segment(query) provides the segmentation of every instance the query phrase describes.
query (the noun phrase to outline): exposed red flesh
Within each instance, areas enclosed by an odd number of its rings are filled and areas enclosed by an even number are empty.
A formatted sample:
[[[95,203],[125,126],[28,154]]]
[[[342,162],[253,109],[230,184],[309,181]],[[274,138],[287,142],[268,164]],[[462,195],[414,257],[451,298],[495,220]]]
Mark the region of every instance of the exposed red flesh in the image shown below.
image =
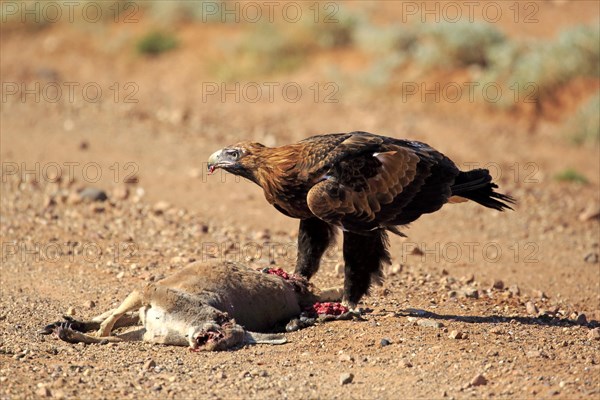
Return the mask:
[[[317,302],[310,307],[309,310],[319,315],[340,315],[345,313],[349,311],[349,309],[340,303],[328,302]]]

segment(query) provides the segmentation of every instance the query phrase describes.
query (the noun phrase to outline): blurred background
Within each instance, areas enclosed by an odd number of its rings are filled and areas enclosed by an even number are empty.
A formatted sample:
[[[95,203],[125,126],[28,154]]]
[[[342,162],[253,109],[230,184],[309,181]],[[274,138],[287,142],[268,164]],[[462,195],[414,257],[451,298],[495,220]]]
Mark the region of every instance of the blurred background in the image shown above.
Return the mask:
[[[549,0],[508,2],[404,1],[251,2],[225,1],[82,1],[75,3],[56,1],[5,1],[1,2],[2,146],[3,173],[25,172],[30,167],[45,180],[56,162],[62,175],[71,172],[79,183],[93,183],[108,191],[126,183],[135,198],[170,202],[229,222],[261,226],[263,215],[273,216],[273,228],[290,229],[296,224],[272,211],[258,188],[224,175],[208,177],[205,170],[207,155],[226,145],[249,139],[271,146],[282,145],[316,134],[357,130],[424,141],[450,156],[464,169],[487,166],[506,190],[522,196],[537,189],[596,188],[599,181],[599,2]],[[241,201],[248,205],[246,215],[232,215],[231,205]]]

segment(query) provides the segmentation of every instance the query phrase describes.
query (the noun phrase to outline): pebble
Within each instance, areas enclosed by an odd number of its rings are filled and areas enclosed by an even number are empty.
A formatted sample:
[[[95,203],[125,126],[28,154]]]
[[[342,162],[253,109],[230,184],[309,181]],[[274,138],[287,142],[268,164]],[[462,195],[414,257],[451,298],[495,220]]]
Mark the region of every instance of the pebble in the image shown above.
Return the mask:
[[[397,275],[401,273],[403,269],[403,268],[402,264],[396,263],[392,265],[390,269],[390,275]]]
[[[129,196],[129,189],[125,186],[118,186],[113,189],[112,193],[112,197],[117,200],[124,200],[128,198]]]
[[[526,357],[529,358],[537,358],[542,356],[542,353],[539,351],[535,350],[531,350],[526,353]]]
[[[583,222],[592,220],[596,219],[600,219],[600,207],[599,207],[593,205],[589,205],[586,210],[579,214],[578,219]]]
[[[157,215],[163,214],[165,212],[171,207],[169,203],[165,201],[159,201],[153,205],[153,212]]]
[[[538,310],[534,303],[530,301],[528,301],[525,306],[526,306],[526,310],[528,314],[534,315],[538,315]]]
[[[86,308],[91,309],[95,307],[96,305],[94,301],[92,300],[88,300],[82,305]]]
[[[354,361],[354,359],[351,355],[347,354],[343,353],[345,354],[340,354],[338,358],[340,362],[350,362]]]
[[[586,263],[595,264],[599,262],[599,257],[598,253],[588,253],[584,258],[584,260]]]
[[[67,204],[74,205],[79,204],[82,202],[82,198],[79,193],[75,192],[71,192],[67,197],[67,201],[66,199]]]
[[[587,318],[585,314],[581,313],[582,314],[578,314],[576,318],[576,322],[580,325],[586,325],[587,323]]]
[[[443,323],[442,323],[438,321],[426,319],[421,319],[417,321],[417,325],[424,327],[438,328],[442,328],[444,326]]]
[[[340,385],[344,385],[352,383],[354,376],[352,373],[341,373],[339,378],[340,384]]]
[[[504,288],[504,282],[501,280],[494,280],[493,285],[492,283],[492,288],[499,290],[503,290]]]
[[[478,386],[485,385],[489,382],[488,381],[483,375],[479,374],[478,374],[471,380],[470,384],[475,387]]]
[[[36,395],[40,397],[49,397],[51,396],[51,392],[50,389],[45,386],[40,386],[36,391]]]
[[[52,384],[52,387],[55,388],[60,388],[65,386],[66,382],[64,378],[60,377],[59,378],[55,380]]]
[[[477,289],[473,288],[466,288],[462,290],[462,294],[467,298],[479,299],[479,293]]]
[[[391,344],[391,341],[389,339],[383,338],[382,338],[380,342],[381,347],[383,347],[387,346]]]
[[[516,296],[519,296],[520,294],[520,289],[517,284],[513,285],[512,285],[508,288],[509,292]]]
[[[413,367],[413,364],[410,362],[406,360],[401,360],[400,362],[400,366],[405,368],[409,368]]]
[[[491,329],[490,332],[491,333],[498,335],[502,334],[503,332],[501,328],[499,327],[495,327]]]
[[[532,296],[536,298],[545,299],[547,299],[548,298],[544,292],[540,290],[533,290],[532,292]]]
[[[448,337],[451,339],[454,339],[458,340],[462,339],[466,339],[467,336],[461,332],[460,332],[456,330],[452,330]]]
[[[117,279],[122,279],[125,275],[124,271],[120,271],[122,272],[119,272],[116,276]]]
[[[107,194],[103,190],[91,187],[87,187],[83,189],[79,192],[79,194],[80,198],[86,200],[102,202],[107,200],[108,198]]]
[[[600,328],[594,328],[589,331],[587,337],[591,340],[600,340]]]
[[[156,368],[156,363],[154,360],[150,359],[144,363],[143,369],[145,370],[149,370],[154,368],[155,366]]]
[[[74,307],[69,307],[66,312],[66,315],[72,316],[76,315],[76,311]]]

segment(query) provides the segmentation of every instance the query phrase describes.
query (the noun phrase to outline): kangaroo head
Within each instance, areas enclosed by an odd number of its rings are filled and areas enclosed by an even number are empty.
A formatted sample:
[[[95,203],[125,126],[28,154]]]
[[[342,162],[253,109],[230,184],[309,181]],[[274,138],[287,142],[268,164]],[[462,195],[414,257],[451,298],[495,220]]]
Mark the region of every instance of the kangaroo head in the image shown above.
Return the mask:
[[[232,320],[220,324],[215,321],[211,321],[206,323],[201,326],[194,326],[190,328],[189,341],[191,351],[216,351],[225,350],[234,347],[243,343],[245,336],[245,332],[243,328]]]

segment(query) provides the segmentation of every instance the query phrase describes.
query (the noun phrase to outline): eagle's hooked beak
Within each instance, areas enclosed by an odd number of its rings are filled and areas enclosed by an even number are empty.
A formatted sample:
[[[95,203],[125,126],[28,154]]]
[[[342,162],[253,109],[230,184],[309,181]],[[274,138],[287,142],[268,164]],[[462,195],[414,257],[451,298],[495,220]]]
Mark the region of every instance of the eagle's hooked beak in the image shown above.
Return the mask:
[[[221,158],[222,150],[215,151],[208,159],[207,167],[208,171],[209,175],[210,174],[214,173],[215,169],[219,168],[220,158]]]

